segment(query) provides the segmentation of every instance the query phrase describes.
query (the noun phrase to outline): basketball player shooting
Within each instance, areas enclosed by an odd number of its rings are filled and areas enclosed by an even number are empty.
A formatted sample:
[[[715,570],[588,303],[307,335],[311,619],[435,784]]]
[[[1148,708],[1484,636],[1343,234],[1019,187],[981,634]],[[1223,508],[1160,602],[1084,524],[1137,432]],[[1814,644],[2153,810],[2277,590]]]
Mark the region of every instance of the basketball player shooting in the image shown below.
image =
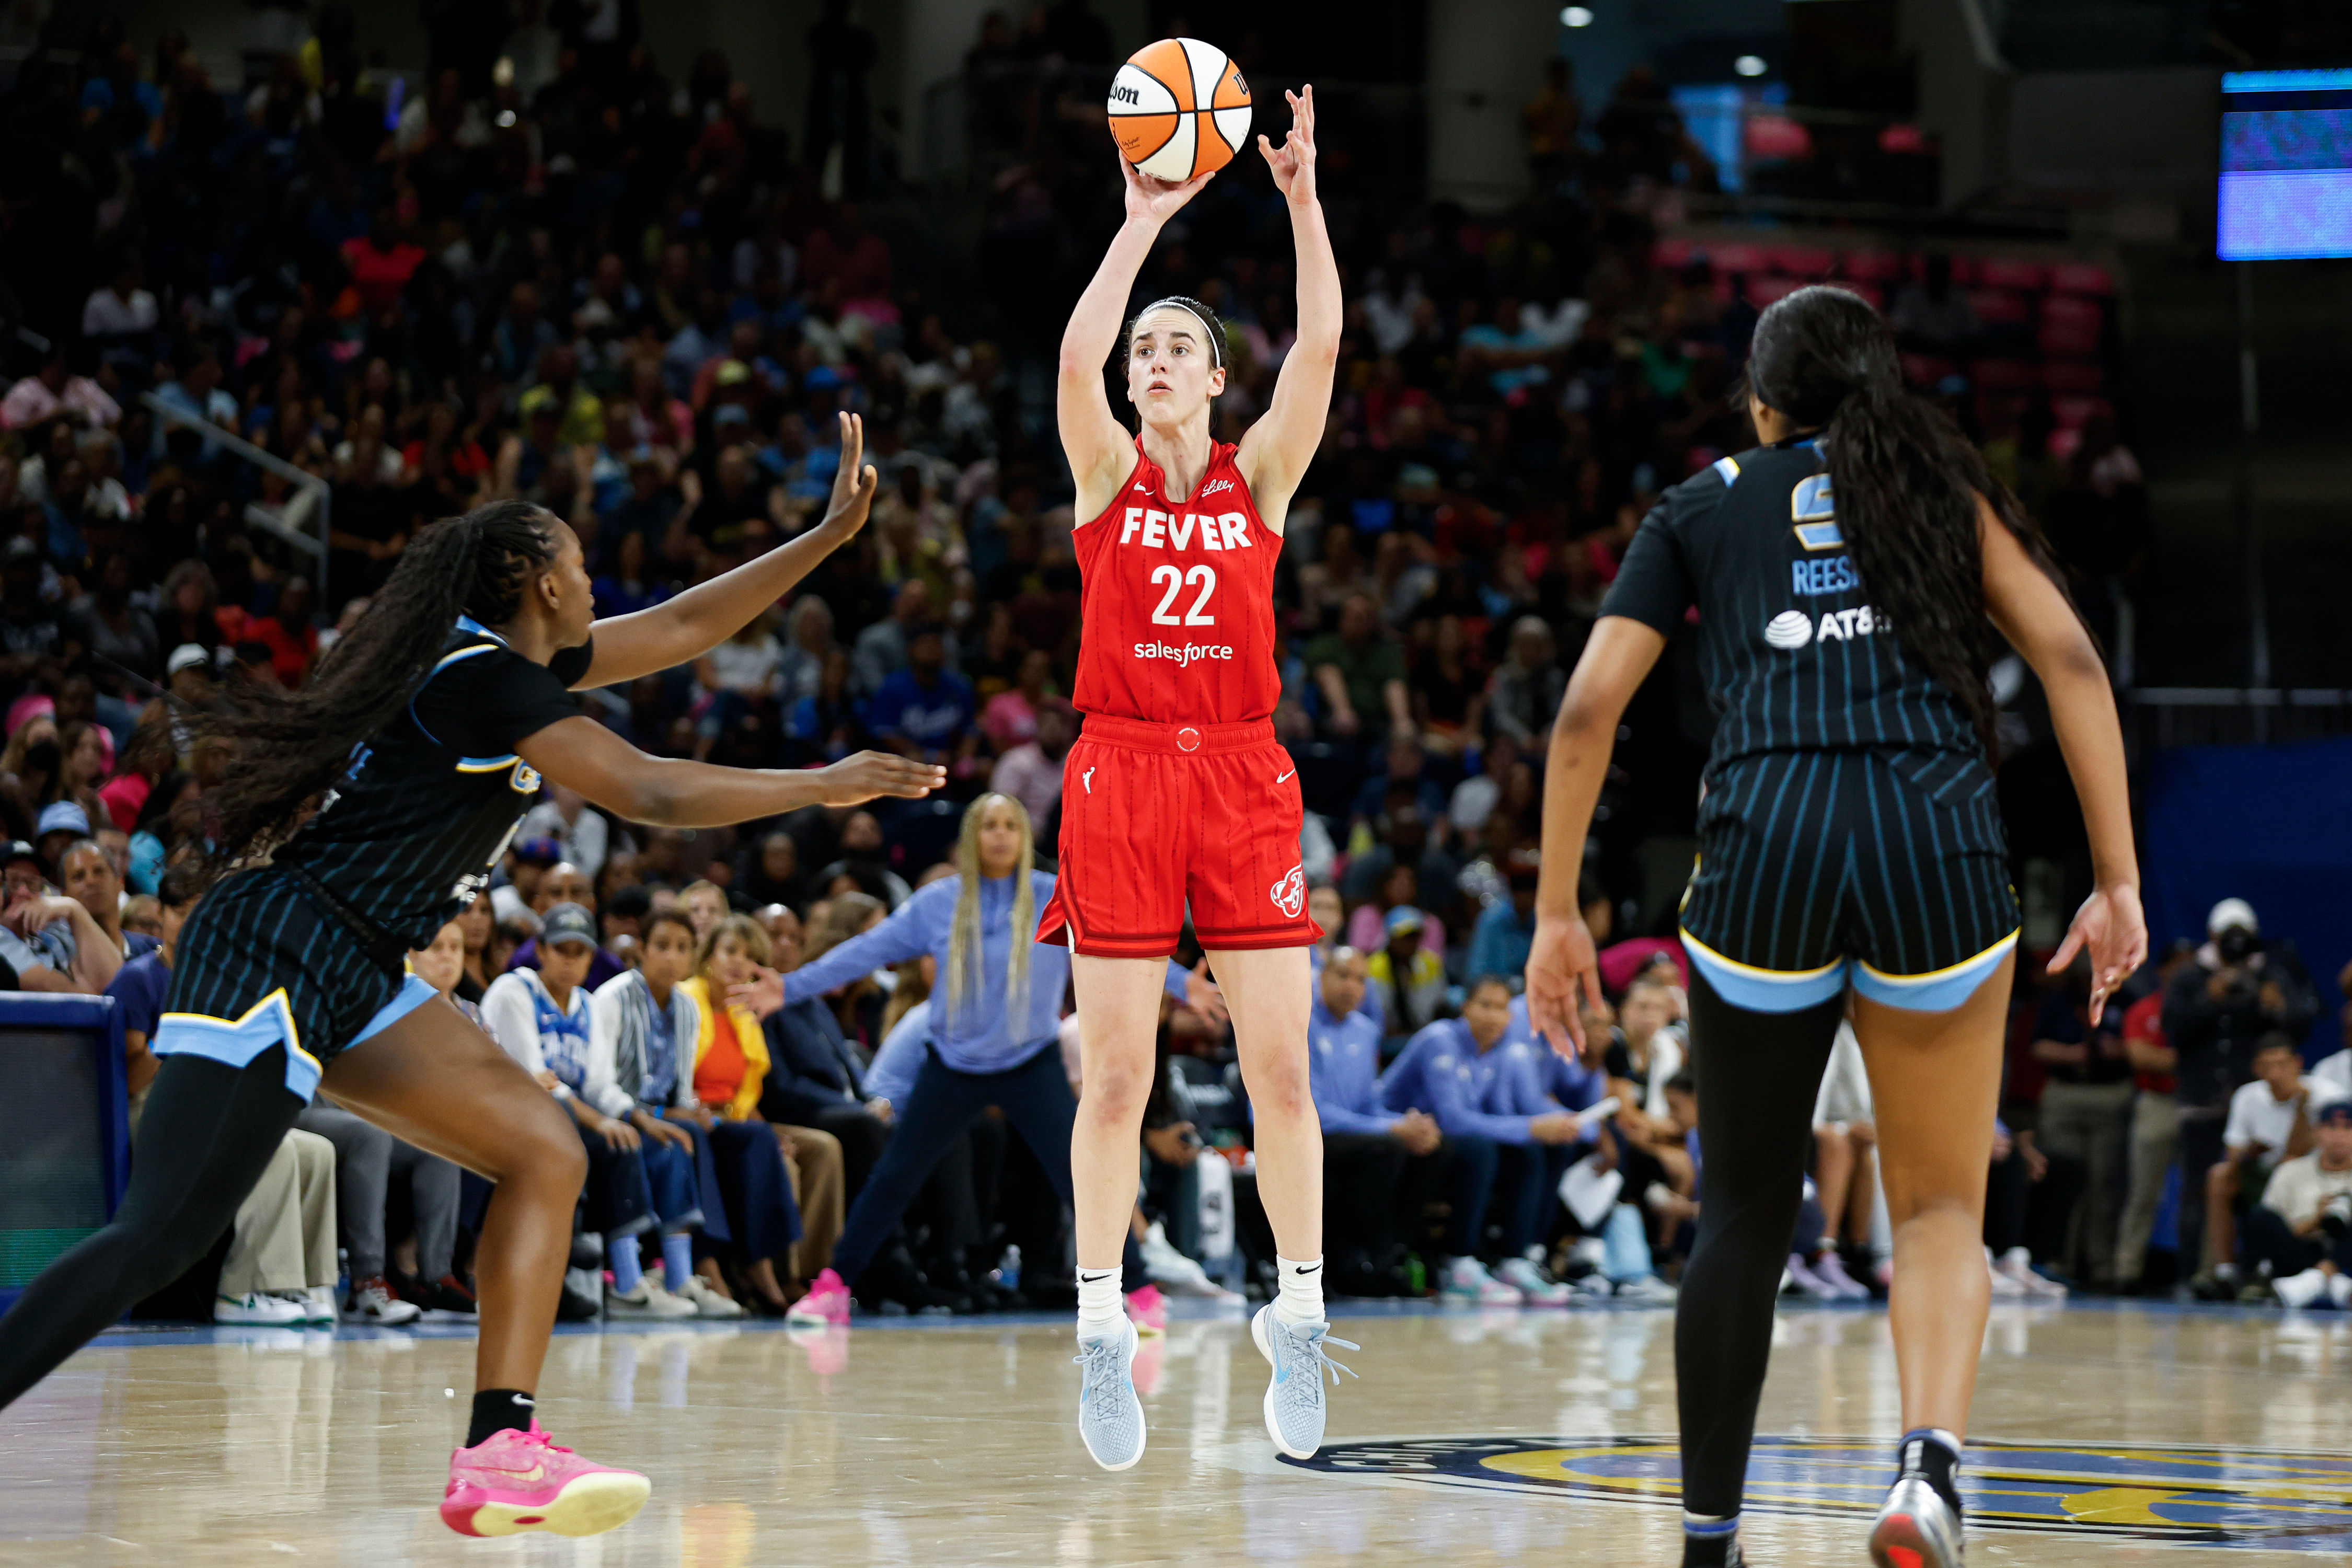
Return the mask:
[[[1129,1373],[1137,1336],[1121,1314],[1120,1255],[1134,1197],[1140,1116],[1152,1082],[1160,994],[1187,909],[1228,1004],[1255,1114],[1258,1184],[1278,1247],[1281,1292],[1253,1321],[1253,1339],[1276,1369],[1264,1405],[1269,1435],[1284,1454],[1307,1458],[1322,1441],[1327,1361],[1321,1267],[1322,1146],[1307,1079],[1308,946],[1321,934],[1307,915],[1299,844],[1303,804],[1294,765],[1269,722],[1279,693],[1272,586],[1287,506],[1322,438],[1343,320],[1339,273],[1316,190],[1313,89],[1287,96],[1294,123],[1278,146],[1261,134],[1257,146],[1286,203],[1297,246],[1297,331],[1266,413],[1236,447],[1213,441],[1211,412],[1229,376],[1223,330],[1207,306],[1174,297],[1150,305],[1120,329],[1135,279],[1161,228],[1214,174],[1171,184],[1123,163],[1126,218],[1067,326],[1059,356],[1056,416],[1075,485],[1084,628],[1074,699],[1087,721],[1066,763],[1058,886],[1041,921],[1039,941],[1070,945],[1084,1076],[1072,1152],[1076,1224],[1082,1435],[1096,1462],[1115,1471],[1136,1464],[1145,1448],[1143,1414]],[[1101,368],[1114,350],[1141,430],[1132,435],[1111,410]]]

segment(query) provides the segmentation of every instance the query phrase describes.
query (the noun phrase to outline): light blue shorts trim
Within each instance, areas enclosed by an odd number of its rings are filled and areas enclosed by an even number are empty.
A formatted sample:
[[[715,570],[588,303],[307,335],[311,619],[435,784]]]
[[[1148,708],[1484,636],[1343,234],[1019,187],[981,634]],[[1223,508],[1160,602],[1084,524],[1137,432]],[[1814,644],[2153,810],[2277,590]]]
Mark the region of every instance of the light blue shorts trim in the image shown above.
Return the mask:
[[[322,1073],[321,1062],[302,1048],[286,991],[280,986],[235,1020],[193,1013],[164,1013],[148,1047],[157,1057],[182,1054],[197,1056],[241,1069],[281,1040],[287,1047],[285,1079],[287,1089],[307,1103],[316,1090]]]
[[[1719,995],[1737,1007],[1769,1013],[1793,1013],[1820,1005],[1842,994],[1850,983],[1856,993],[1882,1005],[1916,1012],[1948,1012],[1963,1005],[2012,951],[2020,934],[2015,930],[1982,952],[1955,965],[1916,975],[1895,975],[1878,971],[1864,961],[1842,957],[1819,969],[1799,972],[1770,971],[1741,963],[1704,946],[1685,930],[1680,932],[1685,951]]]
[[[392,1001],[377,1011],[350,1043],[352,1047],[363,1042],[393,1025],[423,1005],[439,996],[437,990],[414,973],[404,975],[403,987]]]
[[[1882,1005],[1920,1012],[1942,1012],[1959,1007],[2015,948],[2020,933],[2015,930],[1981,952],[1948,968],[1917,975],[1903,976],[1886,974],[1859,960],[1853,961],[1853,983],[1857,993]]]

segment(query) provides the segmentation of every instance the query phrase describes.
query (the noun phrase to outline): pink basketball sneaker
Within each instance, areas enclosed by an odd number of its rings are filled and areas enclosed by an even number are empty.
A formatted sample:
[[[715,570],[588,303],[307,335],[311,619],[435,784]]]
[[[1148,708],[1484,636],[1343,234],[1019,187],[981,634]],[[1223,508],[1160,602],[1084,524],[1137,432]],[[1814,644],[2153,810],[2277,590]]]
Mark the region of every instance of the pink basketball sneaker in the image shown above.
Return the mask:
[[[551,1442],[535,1420],[528,1431],[500,1430],[476,1446],[453,1452],[449,1483],[439,1510],[449,1528],[469,1537],[503,1536],[538,1529],[573,1537],[599,1534],[628,1521],[649,1497],[650,1482],[642,1474],[594,1464]]]
[[[1140,1335],[1147,1337],[1162,1336],[1166,1332],[1168,1311],[1166,1300],[1156,1285],[1149,1284],[1125,1297],[1127,1314],[1135,1324]]]
[[[834,1269],[828,1268],[821,1271],[803,1296],[788,1309],[786,1316],[788,1325],[794,1328],[846,1328],[850,1321],[852,1300],[848,1288]]]

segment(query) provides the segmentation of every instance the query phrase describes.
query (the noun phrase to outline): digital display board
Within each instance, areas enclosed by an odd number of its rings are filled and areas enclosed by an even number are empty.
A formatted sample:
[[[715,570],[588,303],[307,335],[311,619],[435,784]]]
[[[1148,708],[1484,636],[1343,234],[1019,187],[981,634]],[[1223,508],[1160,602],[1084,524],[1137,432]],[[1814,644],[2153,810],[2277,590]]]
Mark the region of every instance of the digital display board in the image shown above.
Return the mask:
[[[2224,260],[2352,256],[2352,69],[2232,72],[2223,75],[2218,252]]]

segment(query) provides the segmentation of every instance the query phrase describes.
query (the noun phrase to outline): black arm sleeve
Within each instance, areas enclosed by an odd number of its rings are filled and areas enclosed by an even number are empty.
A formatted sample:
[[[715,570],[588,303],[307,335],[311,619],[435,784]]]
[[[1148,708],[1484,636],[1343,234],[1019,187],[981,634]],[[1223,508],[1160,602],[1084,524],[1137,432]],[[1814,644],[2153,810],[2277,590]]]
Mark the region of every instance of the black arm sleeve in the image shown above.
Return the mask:
[[[1630,617],[1669,637],[1680,629],[1695,599],[1695,587],[1672,524],[1669,504],[1663,501],[1643,520],[1603,601],[1600,615]]]

